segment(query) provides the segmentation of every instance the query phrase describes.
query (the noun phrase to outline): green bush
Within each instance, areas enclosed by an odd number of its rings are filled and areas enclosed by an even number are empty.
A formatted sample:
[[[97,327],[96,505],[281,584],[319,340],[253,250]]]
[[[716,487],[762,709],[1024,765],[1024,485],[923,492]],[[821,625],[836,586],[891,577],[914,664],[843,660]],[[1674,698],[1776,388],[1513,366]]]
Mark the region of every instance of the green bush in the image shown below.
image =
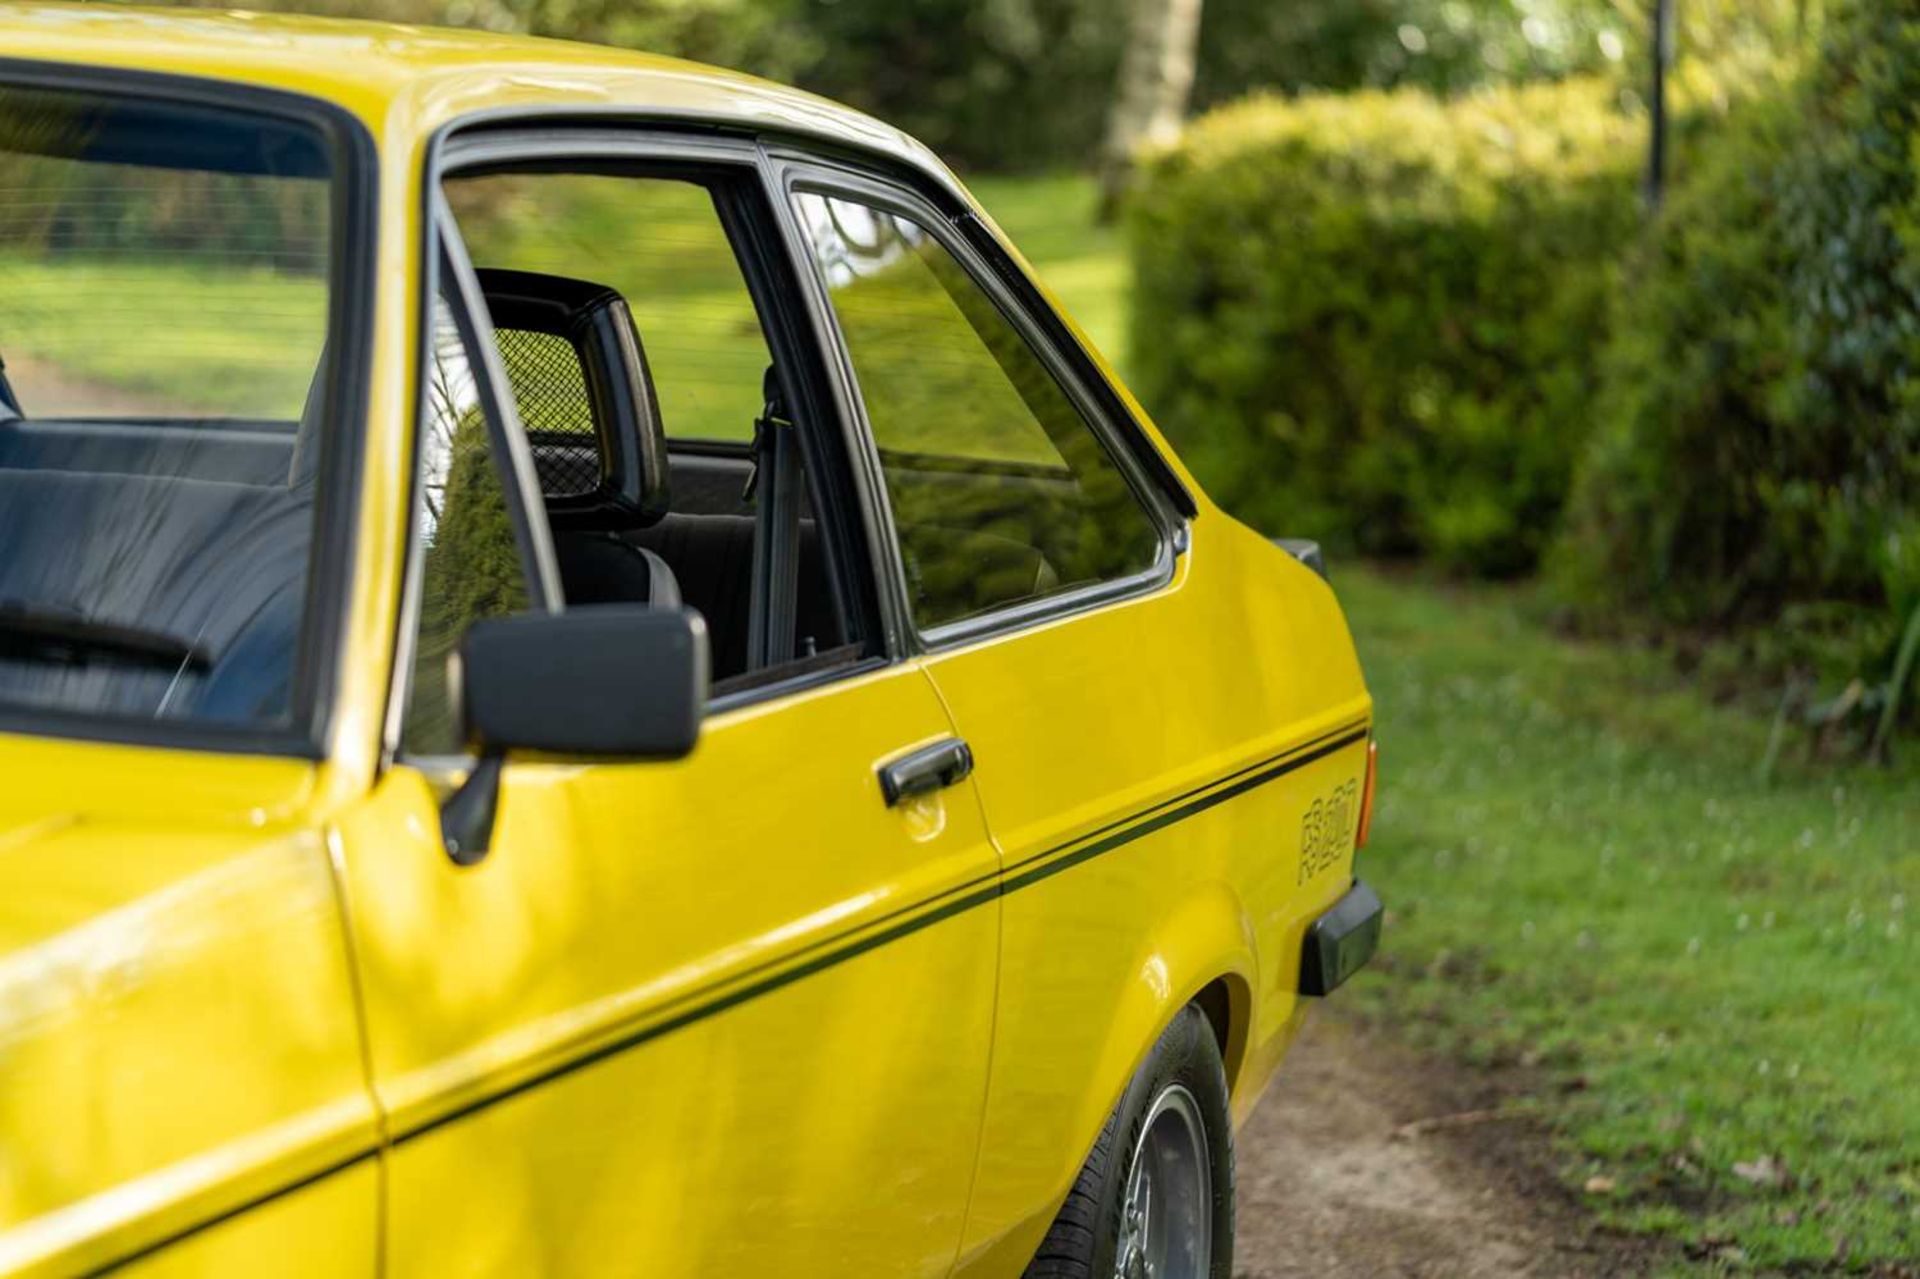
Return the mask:
[[[1603,0],[1286,0],[1205,0],[1195,101],[1207,107],[1262,89],[1291,93],[1413,86],[1441,94],[1459,94],[1484,85],[1554,79],[1583,74],[1613,74],[1636,91],[1644,85],[1650,64],[1651,4]],[[1676,46],[1702,62],[1768,61],[1799,45],[1818,24],[1825,0],[1679,0],[1674,13]]]
[[[1600,70],[1625,60],[1628,49],[1637,46],[1643,25],[1637,14],[1627,17],[1606,0],[1539,0],[1524,7],[1502,0],[1295,0],[1205,0],[1196,93],[1202,104],[1212,105],[1264,89],[1295,93],[1409,86],[1447,94],[1497,82],[1552,78]]]
[[[1380,554],[1428,553],[1454,566],[1500,575],[1530,568],[1554,527],[1588,418],[1606,312],[1608,263],[1634,233],[1644,129],[1595,81],[1490,91],[1446,104],[1413,90],[1294,100],[1254,99],[1203,118],[1177,147],[1147,159],[1128,223],[1136,281],[1132,366],[1144,396],[1218,501],[1265,531],[1324,537]]]
[[[1664,625],[1746,633],[1772,662],[1885,673],[1904,621],[1920,603],[1920,117],[1920,15],[1910,0],[1869,0],[1833,14],[1818,64],[1792,93],[1747,111],[1680,183],[1644,247],[1627,261],[1602,368],[1599,426],[1582,466],[1553,568],[1560,590],[1589,616],[1642,616]]]

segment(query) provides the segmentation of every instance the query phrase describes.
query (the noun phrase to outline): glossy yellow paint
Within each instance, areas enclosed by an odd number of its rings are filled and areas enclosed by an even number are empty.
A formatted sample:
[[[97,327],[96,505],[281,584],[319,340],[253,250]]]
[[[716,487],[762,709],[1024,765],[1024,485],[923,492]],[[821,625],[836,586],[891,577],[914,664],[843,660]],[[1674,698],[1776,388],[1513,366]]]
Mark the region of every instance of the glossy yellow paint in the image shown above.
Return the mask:
[[[558,105],[767,128],[880,152],[960,189],[927,152],[885,125],[790,89],[658,58],[537,41],[288,18],[86,6],[0,9],[4,55],[249,81],[332,100],[366,124],[381,158],[372,365],[344,669],[324,764],[0,736],[0,1275],[73,1274],[138,1255],[129,1273],[602,1273],[607,1257],[644,1273],[1018,1275],[1132,1068],[1180,1004],[1218,982],[1231,1012],[1227,1051],[1236,1117],[1245,1117],[1300,1022],[1294,990],[1302,928],[1347,886],[1348,858],[1300,882],[1299,827],[1312,798],[1359,775],[1370,706],[1338,607],[1324,583],[1199,499],[1189,546],[1162,587],[1091,613],[714,717],[695,756],[678,764],[511,763],[493,855],[458,869],[440,848],[430,779],[383,759],[410,490],[422,169],[433,131],[476,112]],[[880,804],[873,767],[890,755],[954,732],[975,747],[975,780],[897,812]]]
[[[212,757],[2,737],[0,775],[9,779],[0,802],[0,1274],[66,1274],[121,1257],[375,1150],[378,1124],[365,1082],[337,890],[321,833],[297,820],[314,768],[289,761]],[[377,1206],[369,1180],[342,1202],[347,1215],[367,1219]],[[330,1229],[341,1217],[327,1206],[306,1221]]]
[[[1009,869],[994,1070],[966,1251],[980,1274],[1016,1273],[1034,1249],[1137,1063],[1174,1012],[1208,984],[1224,978],[1237,1019],[1227,1061],[1236,1113],[1244,1117],[1296,1027],[1298,957],[1305,925],[1349,887],[1345,864],[1299,882],[1300,820],[1316,794],[1361,775],[1369,705],[1329,592],[1318,578],[1277,562],[1279,551],[1224,519],[1197,521],[1193,547],[1168,588],[1082,616],[933,658],[928,668],[979,757],[976,780]],[[1086,860],[1023,886],[1022,879],[1089,852]]]
[[[392,1130],[389,1272],[404,1275],[590,1273],[609,1255],[639,1273],[945,1275],[959,1246],[991,1041],[998,923],[994,901],[907,933],[937,904],[991,882],[999,864],[972,793],[962,786],[895,810],[881,802],[875,765],[952,731],[924,672],[911,662],[710,720],[696,754],[682,763],[585,766],[532,762],[510,765],[493,852],[467,871],[452,866],[439,843],[435,797],[419,773],[399,767],[342,825],[349,902],[362,961],[374,1082]],[[889,1208],[851,1232],[842,1205],[871,1186]]]

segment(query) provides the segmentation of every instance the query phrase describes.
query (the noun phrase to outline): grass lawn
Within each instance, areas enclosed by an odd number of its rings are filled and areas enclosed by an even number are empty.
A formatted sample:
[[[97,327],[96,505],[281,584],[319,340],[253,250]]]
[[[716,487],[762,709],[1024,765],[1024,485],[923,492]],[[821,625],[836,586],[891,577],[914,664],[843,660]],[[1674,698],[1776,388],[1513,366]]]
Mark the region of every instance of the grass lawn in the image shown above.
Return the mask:
[[[1543,624],[1528,588],[1471,587],[1337,562],[1333,567],[1378,703],[1384,781],[1373,843],[1360,862],[1391,908],[1383,956],[1343,996],[1430,1047],[1477,1061],[1534,1064],[1550,1088],[1530,1101],[1560,1134],[1564,1176],[1602,1216],[1628,1228],[1684,1238],[1708,1268],[1863,1268],[1920,1257],[1920,744],[1898,770],[1788,766],[1770,787],[1757,779],[1769,724],[1742,710],[1712,705],[1656,654],[1562,640]],[[980,182],[975,190],[1109,352],[1125,332],[1125,267],[1113,232],[1088,229],[1091,188],[1075,178]]]
[[[36,411],[36,368],[56,370],[63,385],[61,412],[125,412],[128,400],[170,414],[294,419],[304,403],[325,334],[327,292],[324,280],[239,267],[225,268],[153,257],[76,256],[55,262],[18,253],[0,254],[0,293],[7,301],[0,318],[0,356],[14,365],[15,389],[29,415]]]
[[[1481,1061],[1535,1063],[1566,1090],[1536,1102],[1565,1136],[1565,1177],[1584,1188],[1601,1214],[1631,1228],[1672,1233],[1766,1267],[1920,1256],[1920,770],[1803,770],[1763,787],[1756,778],[1768,726],[1745,712],[1709,706],[1657,655],[1559,640],[1533,619],[1525,589],[1461,588],[1340,566],[1335,571],[1379,706],[1384,775],[1375,839],[1361,864],[1392,910],[1382,961],[1350,993],[1418,1040]]]

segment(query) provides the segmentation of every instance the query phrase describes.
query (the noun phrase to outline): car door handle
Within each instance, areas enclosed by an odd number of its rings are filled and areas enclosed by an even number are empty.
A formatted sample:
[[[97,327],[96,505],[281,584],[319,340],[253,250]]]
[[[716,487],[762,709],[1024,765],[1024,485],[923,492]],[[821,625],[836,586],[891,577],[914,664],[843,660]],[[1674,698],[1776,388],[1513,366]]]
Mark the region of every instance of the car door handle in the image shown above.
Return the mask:
[[[911,752],[879,766],[877,770],[884,799],[889,808],[895,806],[905,799],[957,784],[972,772],[973,757],[969,746],[961,739],[949,737]]]

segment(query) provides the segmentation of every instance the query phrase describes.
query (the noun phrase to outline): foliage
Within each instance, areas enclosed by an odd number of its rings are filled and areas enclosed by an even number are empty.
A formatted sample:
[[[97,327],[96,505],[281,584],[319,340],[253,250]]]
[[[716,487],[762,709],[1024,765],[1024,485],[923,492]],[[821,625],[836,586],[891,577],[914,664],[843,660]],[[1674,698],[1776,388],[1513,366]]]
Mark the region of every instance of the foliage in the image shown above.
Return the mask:
[[[443,9],[447,20],[645,48],[786,80],[865,109],[902,127],[969,170],[1012,172],[1084,161],[1101,138],[1128,27],[1127,0],[926,0],[910,5],[852,0],[406,0]],[[1610,70],[1639,81],[1646,66],[1646,7],[1618,0],[1206,0],[1199,54],[1198,101],[1211,104],[1261,88],[1287,93],[1412,85],[1446,95],[1486,85]],[[1677,38],[1691,53],[1718,59],[1743,50],[1778,49],[1792,40],[1800,12],[1821,0],[1686,0]]]
[[[1290,93],[1410,86],[1447,96],[1489,85],[1602,73],[1618,77],[1637,90],[1649,72],[1651,0],[1306,0],[1281,5],[1267,0],[1206,0],[1195,101],[1207,107],[1263,89]],[[1677,5],[1675,43],[1691,60],[1716,63],[1773,60],[1797,45],[1819,17],[1820,0],[1683,0]]]
[[[1127,0],[924,0],[909,5],[873,0],[258,0],[263,7],[526,32],[637,48],[742,69],[839,98],[900,125],[968,169],[1005,172],[1085,162],[1101,138],[1127,31]],[[1452,94],[1485,85],[1613,70],[1637,83],[1646,69],[1646,4],[1632,0],[1206,0],[1202,26],[1196,101],[1212,104],[1261,88],[1289,94],[1406,85]],[[1823,0],[1686,0],[1680,7],[1680,44],[1694,54],[1716,58],[1755,47],[1777,49],[1793,40],[1803,11]]]
[[[1749,659],[1868,679],[1867,712],[1890,701],[1880,674],[1891,670],[1905,621],[1920,604],[1920,132],[1920,18],[1908,0],[1868,0],[1834,16],[1820,63],[1795,93],[1751,109],[1684,177],[1647,244],[1627,263],[1602,367],[1605,390],[1554,566],[1565,596],[1590,617],[1644,616],[1667,626],[1744,630]]]
[[[799,0],[799,18],[819,42],[824,56],[799,79],[804,86],[868,110],[913,134],[959,165],[999,171],[1028,169],[1085,154],[1099,138],[1117,69],[1124,20],[1121,0],[924,0],[908,5]]]
[[[1160,421],[1217,500],[1267,532],[1317,536],[1380,553],[1423,552],[1476,571],[1507,574],[1530,567],[1555,523],[1594,388],[1592,352],[1605,319],[1608,262],[1637,225],[1635,190],[1643,129],[1594,81],[1485,92],[1448,104],[1416,91],[1250,101],[1204,118],[1182,143],[1147,162],[1130,223],[1136,283],[1132,368]]]
[[[1600,70],[1620,62],[1642,23],[1636,11],[1630,17],[1605,0],[1545,0],[1521,7],[1508,0],[1376,0],[1274,4],[1269,0],[1206,0],[1196,100],[1210,106],[1261,89],[1300,92],[1415,86],[1447,95],[1492,82],[1557,77]]]

